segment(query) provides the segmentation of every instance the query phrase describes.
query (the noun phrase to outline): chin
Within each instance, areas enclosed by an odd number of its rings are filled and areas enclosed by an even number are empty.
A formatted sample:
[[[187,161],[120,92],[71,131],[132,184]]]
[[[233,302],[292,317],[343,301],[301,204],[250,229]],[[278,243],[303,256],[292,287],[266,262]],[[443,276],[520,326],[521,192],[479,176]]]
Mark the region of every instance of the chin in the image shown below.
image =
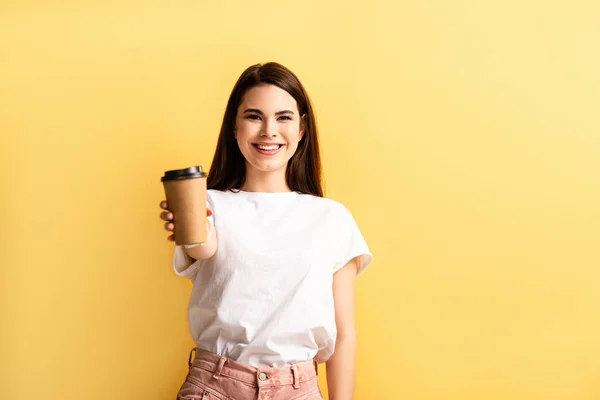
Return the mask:
[[[279,165],[252,165],[252,169],[253,168],[261,172],[274,172],[279,171],[286,168],[287,164],[286,162],[285,164]]]
[[[247,167],[251,168],[258,171],[265,172],[271,172],[278,171],[287,167],[287,161],[279,160],[270,160],[266,163],[265,160],[253,160],[253,162],[247,162]]]

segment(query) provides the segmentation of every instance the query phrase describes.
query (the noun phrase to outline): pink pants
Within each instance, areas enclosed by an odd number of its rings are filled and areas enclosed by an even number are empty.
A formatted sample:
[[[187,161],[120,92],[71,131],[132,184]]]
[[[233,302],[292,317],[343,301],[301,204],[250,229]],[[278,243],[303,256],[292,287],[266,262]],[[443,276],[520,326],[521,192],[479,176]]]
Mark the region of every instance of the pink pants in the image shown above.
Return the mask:
[[[279,368],[262,368],[258,369],[218,355],[199,349],[193,349],[195,357],[192,363],[192,356],[190,352],[190,369],[185,381],[178,393],[177,400],[213,400],[217,399],[222,400],[323,400],[318,383],[318,371],[316,362],[310,361]]]

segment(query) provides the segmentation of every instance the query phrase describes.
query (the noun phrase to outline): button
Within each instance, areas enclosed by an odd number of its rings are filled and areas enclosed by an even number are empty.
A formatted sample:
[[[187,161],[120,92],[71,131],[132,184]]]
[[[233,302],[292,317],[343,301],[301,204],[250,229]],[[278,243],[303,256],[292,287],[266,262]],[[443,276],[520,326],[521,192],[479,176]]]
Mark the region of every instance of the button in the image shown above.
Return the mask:
[[[263,381],[267,379],[267,375],[265,373],[261,372],[258,377],[260,381]]]

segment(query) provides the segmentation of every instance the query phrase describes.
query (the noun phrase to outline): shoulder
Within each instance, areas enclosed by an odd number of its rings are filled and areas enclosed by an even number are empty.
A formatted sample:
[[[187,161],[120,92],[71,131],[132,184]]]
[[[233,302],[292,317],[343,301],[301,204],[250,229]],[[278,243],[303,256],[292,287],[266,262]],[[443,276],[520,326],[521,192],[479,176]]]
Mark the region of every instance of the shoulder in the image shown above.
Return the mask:
[[[342,205],[333,199],[325,197],[321,197],[310,194],[304,194],[298,193],[298,201],[306,203],[311,203],[317,205],[321,207],[335,209]]]
[[[225,191],[214,189],[208,189],[207,192],[208,195],[211,196],[219,196],[226,195],[227,192],[229,192],[229,191]]]
[[[227,193],[228,192],[214,189],[207,189],[207,202],[209,206],[213,211],[221,206],[230,202],[230,199],[227,198]]]
[[[207,199],[217,201],[222,200],[231,199],[235,197],[236,192],[230,190],[226,190],[208,189],[207,192]]]
[[[352,214],[345,205],[338,201],[334,199],[325,197],[320,197],[312,195],[301,194],[299,197],[299,201],[303,202],[310,206],[314,209],[319,209],[329,215],[335,219],[341,220],[345,220],[352,219]]]
[[[208,189],[207,192],[207,197],[210,199],[217,197],[220,197],[224,192],[220,190],[212,189]]]

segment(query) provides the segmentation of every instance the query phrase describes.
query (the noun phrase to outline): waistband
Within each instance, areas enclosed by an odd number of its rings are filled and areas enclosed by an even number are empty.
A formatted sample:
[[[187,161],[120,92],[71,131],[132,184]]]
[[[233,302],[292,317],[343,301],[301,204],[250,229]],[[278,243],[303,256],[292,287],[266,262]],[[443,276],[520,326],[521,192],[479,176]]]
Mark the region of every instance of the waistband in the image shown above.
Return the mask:
[[[318,376],[318,363],[314,360],[294,364],[287,366],[276,368],[257,368],[198,348],[193,348],[190,353],[189,364],[190,368],[195,367],[214,373],[213,378],[218,379],[222,377],[232,378],[258,387],[271,386],[293,385],[297,389],[301,383],[315,380]]]

